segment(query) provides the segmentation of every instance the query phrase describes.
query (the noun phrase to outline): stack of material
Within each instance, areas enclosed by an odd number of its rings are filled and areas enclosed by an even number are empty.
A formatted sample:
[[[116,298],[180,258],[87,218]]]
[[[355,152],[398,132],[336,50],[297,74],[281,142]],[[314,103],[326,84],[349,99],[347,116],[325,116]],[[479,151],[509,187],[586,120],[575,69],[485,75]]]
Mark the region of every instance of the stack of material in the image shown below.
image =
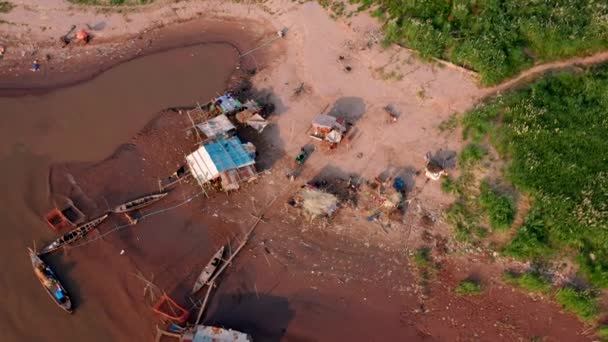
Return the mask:
[[[336,196],[315,188],[307,187],[302,190],[302,206],[305,212],[313,217],[325,216],[330,217],[338,210],[338,199]]]

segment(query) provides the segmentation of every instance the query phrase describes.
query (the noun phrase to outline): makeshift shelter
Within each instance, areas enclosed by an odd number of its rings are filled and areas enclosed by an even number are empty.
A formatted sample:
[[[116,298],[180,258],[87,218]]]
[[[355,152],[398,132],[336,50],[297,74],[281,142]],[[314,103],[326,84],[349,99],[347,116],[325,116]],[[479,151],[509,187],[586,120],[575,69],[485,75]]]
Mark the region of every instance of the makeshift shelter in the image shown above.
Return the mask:
[[[214,139],[221,136],[230,136],[236,132],[236,128],[228,118],[226,115],[223,114],[216,117],[196,125],[197,129],[202,133],[209,139]]]
[[[256,102],[252,100],[248,100],[243,106],[243,110],[236,114],[236,120],[240,123],[248,125],[260,133],[263,131],[265,127],[269,124],[267,120],[260,114],[261,108]]]
[[[434,180],[438,180],[440,179],[442,175],[446,174],[446,172],[444,168],[436,162],[432,160],[429,160],[426,165],[425,169],[425,173],[426,177],[431,179]]]
[[[332,116],[321,114],[316,117],[312,122],[312,125],[310,131],[310,137],[321,140],[327,140],[333,143],[337,143],[341,141],[343,133],[347,131],[343,121]]]
[[[180,341],[187,342],[253,342],[252,338],[246,334],[235,330],[212,326],[198,325],[192,330],[183,334]]]
[[[210,109],[213,111],[217,111],[223,114],[231,114],[241,109],[242,105],[240,101],[232,96],[231,94],[225,92],[225,94],[216,98],[213,102]]]
[[[221,138],[205,144],[191,154],[186,157],[187,164],[194,178],[202,185],[212,180],[222,176],[228,180],[235,179],[239,181],[235,184],[238,189],[238,183],[249,180],[255,176],[254,159],[248,149],[243,145],[238,137],[234,136],[229,138]],[[226,181],[226,184],[233,188],[235,187],[234,181]]]

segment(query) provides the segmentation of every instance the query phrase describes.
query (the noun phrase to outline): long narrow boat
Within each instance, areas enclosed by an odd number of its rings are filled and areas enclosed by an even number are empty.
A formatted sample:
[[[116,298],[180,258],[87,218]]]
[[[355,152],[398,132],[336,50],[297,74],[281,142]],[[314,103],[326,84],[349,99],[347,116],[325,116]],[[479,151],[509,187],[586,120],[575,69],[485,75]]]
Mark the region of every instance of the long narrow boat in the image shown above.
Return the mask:
[[[149,195],[127,202],[116,207],[113,210],[114,213],[123,213],[135,210],[140,209],[153,203],[165,197],[169,193],[161,193],[157,194]]]
[[[69,313],[72,313],[72,304],[67,292],[63,287],[50,267],[41,260],[40,258],[32,249],[28,248],[28,249],[34,272],[45,290],[54,302],[64,310]]]
[[[208,282],[215,271],[221,262],[224,251],[224,246],[222,246],[213,256],[209,263],[205,267],[197,279],[192,290],[191,294],[195,293],[203,287]]]
[[[66,233],[42,249],[39,254],[45,254],[54,251],[63,247],[68,244],[72,243],[80,239],[86,235],[90,231],[96,227],[108,217],[108,214],[103,214],[105,215],[99,217],[84,224]]]

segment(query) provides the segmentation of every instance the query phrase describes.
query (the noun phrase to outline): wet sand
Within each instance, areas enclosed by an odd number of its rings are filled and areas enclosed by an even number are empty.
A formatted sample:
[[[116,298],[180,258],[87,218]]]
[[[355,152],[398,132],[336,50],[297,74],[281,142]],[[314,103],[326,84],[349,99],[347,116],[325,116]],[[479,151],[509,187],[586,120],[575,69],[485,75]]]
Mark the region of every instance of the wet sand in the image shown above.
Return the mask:
[[[145,307],[130,305],[141,296],[141,290],[131,292],[140,286],[126,286],[137,279],[125,272],[131,268],[126,259],[115,258],[113,249],[95,248],[75,252],[66,257],[55,255],[47,259],[64,281],[76,304],[76,314],[71,317],[60,312],[46,296],[33,276],[26,254],[26,247],[32,245],[32,239],[39,243],[50,241],[55,235],[40,218],[51,206],[49,195],[49,166],[54,163],[71,160],[88,161],[99,161],[111,155],[116,147],[136,134],[163,108],[174,106],[190,106],[195,100],[205,101],[224,88],[237,63],[237,51],[228,44],[206,44],[159,53],[122,64],[83,84],[55,90],[44,95],[0,98],[0,135],[1,185],[4,193],[0,199],[0,225],[5,227],[1,247],[4,256],[0,264],[4,272],[0,286],[2,292],[0,325],[8,341],[39,340],[57,341],[74,340],[93,340],[97,341],[122,340],[129,336],[132,340],[147,340],[152,333]],[[128,188],[129,183],[121,183],[119,187]],[[98,213],[88,212],[90,218]]]

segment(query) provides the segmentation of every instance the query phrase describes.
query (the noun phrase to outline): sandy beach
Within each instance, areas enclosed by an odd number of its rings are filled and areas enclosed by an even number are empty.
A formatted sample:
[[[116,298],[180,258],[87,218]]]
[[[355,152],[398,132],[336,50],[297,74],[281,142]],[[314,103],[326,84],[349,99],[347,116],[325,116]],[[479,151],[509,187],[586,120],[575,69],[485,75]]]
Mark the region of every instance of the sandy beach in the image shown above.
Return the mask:
[[[453,158],[462,145],[461,131],[441,132],[437,127],[454,113],[466,112],[486,96],[503,89],[482,88],[472,72],[451,65],[421,61],[410,50],[379,45],[380,25],[366,13],[334,19],[316,2],[265,1],[262,4],[228,3],[218,1],[158,1],[148,6],[114,9],[76,6],[60,0],[13,1],[18,6],[2,17],[6,34],[0,42],[8,50],[0,63],[0,103],[7,112],[0,121],[4,137],[0,161],[12,166],[3,174],[3,185],[9,190],[0,203],[9,210],[1,212],[0,222],[12,232],[4,248],[19,253],[34,240],[47,243],[55,237],[41,219],[55,194],[77,197],[90,217],[142,193],[158,191],[158,179],[169,175],[182,165],[185,155],[195,150],[195,137],[185,133],[192,124],[184,113],[170,107],[198,103],[239,84],[240,79],[251,79],[253,96],[276,105],[263,134],[240,131],[239,134],[258,147],[258,180],[231,194],[212,193],[204,197],[194,180],[175,187],[166,200],[145,212],[180,206],[130,227],[104,235],[125,222],[114,216],[87,243],[47,259],[65,280],[78,308],[74,316],[54,317],[48,321],[40,314],[54,315],[55,309],[42,293],[25,260],[11,267],[0,286],[11,297],[3,300],[2,327],[10,340],[68,340],[76,335],[78,339],[150,341],[159,322],[150,310],[150,299],[144,295],[144,284],[135,274],[143,275],[185,307],[193,305],[186,295],[200,269],[220,245],[236,243],[255,221],[255,216],[264,215],[251,241],[222,277],[203,322],[248,332],[256,341],[527,340],[539,337],[547,340],[589,341],[585,326],[572,315],[562,312],[556,304],[506,287],[500,273],[511,262],[495,258],[482,248],[465,247],[451,240],[451,228],[443,221],[442,212],[453,199],[441,192],[439,183],[424,178],[425,153]],[[331,221],[309,220],[286,204],[303,183],[318,176],[329,180],[352,177],[370,180],[384,172],[399,175],[407,182],[408,208],[402,220],[385,229],[356,207],[342,207]],[[70,110],[69,94],[125,65],[130,71],[138,67],[129,63],[149,58],[138,73],[155,72],[181,63],[195,69],[197,62],[186,58],[222,54],[203,74],[165,76],[174,94],[160,100],[161,93],[172,93],[170,89],[154,88],[150,97],[160,98],[144,113],[130,106],[125,112],[108,114],[103,122],[60,114]],[[354,124],[351,139],[330,152],[320,148],[310,156],[301,175],[292,183],[285,177],[301,147],[312,142],[306,133],[313,118],[321,112],[345,115]],[[418,246],[431,246],[435,260],[442,265],[430,283],[421,279],[410,257]],[[455,296],[454,287],[463,278],[475,275],[491,288],[474,299]],[[73,25],[89,28],[93,40],[88,45],[69,45],[63,49],[58,40]],[[96,138],[78,145],[77,139],[87,139],[86,131],[76,134],[74,140],[63,137],[73,131],[97,126]],[[383,106],[392,105],[400,113],[399,119],[393,124],[388,119]],[[196,98],[196,82],[205,83],[211,69],[219,69]],[[182,82],[193,93],[189,101],[175,88]],[[60,333],[31,332],[31,323]],[[197,49],[179,54],[157,55],[183,47]],[[41,72],[29,72],[33,58],[41,61]],[[45,120],[44,106],[57,106],[57,111]],[[220,44],[205,51],[205,44]]]

